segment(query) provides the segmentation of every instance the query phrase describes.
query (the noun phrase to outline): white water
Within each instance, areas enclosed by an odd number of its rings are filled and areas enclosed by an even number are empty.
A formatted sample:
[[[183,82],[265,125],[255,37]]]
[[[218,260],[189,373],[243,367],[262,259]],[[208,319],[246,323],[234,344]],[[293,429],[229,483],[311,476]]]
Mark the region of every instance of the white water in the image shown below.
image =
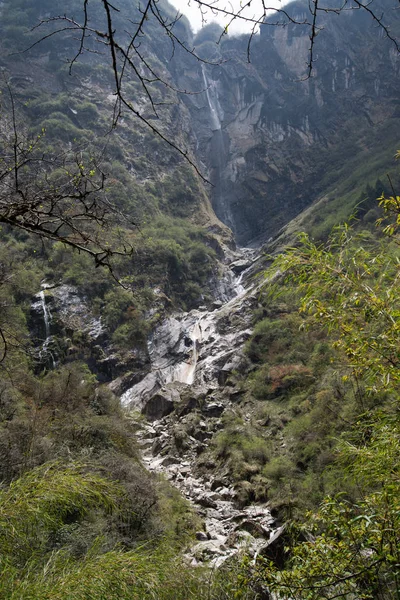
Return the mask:
[[[221,129],[221,124],[219,115],[220,111],[219,103],[214,88],[214,84],[210,84],[207,77],[206,70],[204,64],[201,64],[202,75],[208,104],[210,110],[211,122],[211,130],[216,131]]]
[[[56,361],[52,352],[49,347],[52,340],[50,333],[51,314],[48,307],[46,303],[45,290],[42,289],[39,293],[39,299],[41,307],[43,313],[43,317],[45,328],[45,339],[43,343],[42,348],[39,353],[39,359],[46,361],[46,357],[50,356],[53,368],[56,368]]]
[[[44,290],[41,290],[39,294],[43,315],[45,327],[46,341],[45,339],[45,344],[46,342],[50,336],[50,327],[51,315],[47,306],[46,303]]]
[[[218,376],[222,366],[230,361],[236,347],[242,344],[249,337],[250,332],[245,323],[242,330],[230,329],[221,334],[219,324],[241,310],[241,305],[248,293],[253,292],[256,287],[255,281],[245,288],[243,284],[247,269],[237,277],[231,270],[229,299],[219,308],[213,310],[195,309],[187,313],[176,314],[165,320],[155,331],[148,344],[148,349],[151,362],[151,372],[121,396],[121,401],[123,405],[142,410],[146,402],[161,388],[174,382],[190,385],[201,385],[205,384],[218,387]]]
[[[172,376],[172,380],[190,385],[194,383],[195,372],[199,355],[199,344],[202,340],[202,334],[200,320],[197,320],[190,334],[190,337],[193,347],[191,356],[188,362],[180,363],[175,369]]]
[[[179,384],[193,386],[194,398],[206,395],[206,407],[226,407],[229,403],[229,391],[225,398],[219,395],[221,376],[234,370],[240,362],[241,351],[250,334],[251,308],[258,295],[260,280],[249,279],[250,266],[237,277],[231,269],[225,273],[228,284],[226,291],[228,300],[214,304],[210,309],[195,309],[187,313],[176,314],[163,322],[156,330],[148,346],[153,370],[138,384],[126,392],[121,399],[123,404],[140,409],[145,408],[147,401],[166,384],[165,393],[173,389],[178,395],[183,391]],[[205,476],[196,472],[196,461],[201,442],[208,443],[211,437],[198,438],[194,433],[188,437],[188,445],[184,452],[175,452],[173,431],[176,421],[185,424],[185,414],[176,419],[173,412],[170,421],[168,415],[144,426],[138,435],[144,464],[151,471],[164,474],[196,508],[203,520],[205,533],[189,551],[187,558],[194,565],[207,561],[210,566],[217,567],[230,557],[244,550],[254,557],[267,544],[273,531],[274,522],[267,504],[250,505],[242,509],[238,509],[234,488],[227,482],[221,483],[209,471]],[[201,411],[203,421],[198,426],[212,437],[218,430],[214,414]],[[242,253],[242,257],[252,263],[254,252],[249,250]]]

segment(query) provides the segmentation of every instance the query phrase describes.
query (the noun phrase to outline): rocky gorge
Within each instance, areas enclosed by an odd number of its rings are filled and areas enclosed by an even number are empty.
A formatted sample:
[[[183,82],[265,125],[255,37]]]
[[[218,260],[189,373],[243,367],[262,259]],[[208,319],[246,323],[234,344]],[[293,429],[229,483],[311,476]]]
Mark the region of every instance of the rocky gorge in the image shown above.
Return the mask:
[[[4,0],[0,7],[2,21],[0,163],[0,471],[0,511],[6,515],[0,551],[6,558],[0,574],[0,599],[31,600],[109,598],[113,600],[212,600],[289,598],[284,577],[295,579],[292,598],[319,600],[321,588],[331,597],[373,597],[377,580],[374,550],[388,534],[390,549],[398,547],[395,528],[385,522],[388,497],[396,490],[398,433],[395,429],[398,325],[398,268],[397,225],[378,227],[399,208],[392,196],[400,183],[393,160],[398,141],[398,53],[390,38],[364,10],[321,9],[312,63],[304,0],[289,3],[277,22],[268,17],[253,38],[233,36],[214,23],[195,33],[165,0],[148,2],[155,10],[139,29],[140,46],[130,46],[126,27],[142,15],[143,6],[130,0],[116,0],[110,8],[119,45],[127,44],[138,70],[122,60],[121,89],[115,89],[115,63],[105,61],[112,33],[100,34],[108,2],[45,0]],[[375,0],[389,19],[391,36],[400,35],[399,11],[387,10],[388,0]],[[75,61],[79,18],[94,27]],[[390,482],[383,503],[376,482]],[[73,31],[50,29],[70,18]],[[48,26],[51,35],[37,43],[35,37]],[[391,550],[376,559],[388,562],[391,574]],[[21,180],[14,158],[21,152]],[[371,573],[371,593],[362,587]],[[166,29],[160,14],[171,20],[171,30]]]
[[[240,404],[240,419],[252,421],[251,409],[241,405],[245,396],[244,381],[254,367],[244,349],[253,332],[253,316],[260,300],[263,241],[273,242],[269,248],[279,247],[281,230],[310,205],[334,198],[339,181],[353,194],[352,179],[354,162],[375,160],[375,125],[383,116],[388,124],[399,119],[391,99],[395,87],[387,63],[397,70],[398,59],[387,46],[378,49],[374,61],[367,63],[352,45],[346,49],[341,37],[359,36],[362,25],[351,15],[340,21],[346,32],[329,22],[319,50],[319,78],[301,81],[307,56],[307,37],[301,28],[261,28],[261,35],[254,41],[252,62],[244,61],[243,38],[228,40],[214,51],[213,60],[198,64],[191,56],[179,51],[175,60],[164,66],[182,88],[197,91],[180,99],[174,114],[182,140],[188,140],[199,163],[204,166],[213,186],[205,192],[204,182],[188,185],[170,198],[178,207],[178,215],[193,216],[196,204],[201,207],[196,217],[210,233],[206,243],[218,252],[217,266],[190,310],[175,310],[164,301],[165,293],[154,287],[159,306],[143,311],[145,321],[160,311],[142,345],[121,349],[113,341],[111,332],[76,285],[44,283],[31,308],[31,334],[36,344],[40,368],[55,369],[59,363],[83,360],[98,379],[118,395],[125,410],[144,419],[138,435],[143,461],[149,471],[167,477],[194,506],[203,519],[204,529],[197,532],[198,543],[189,552],[194,563],[210,560],[216,565],[245,548],[251,554],[272,552],[271,544],[283,533],[265,501],[252,499],[252,490],[243,494],[225,469],[207,451],[225,428],[224,414],[232,420]],[[180,165],[168,157],[159,174],[152,173],[151,158],[141,175],[134,148],[129,157],[129,170],[136,178],[165,180]],[[341,162],[343,170],[325,177],[325,163],[344,152],[349,159]],[[121,126],[123,141],[131,141],[133,131],[125,122]],[[292,3],[290,10],[295,18],[301,20],[301,3]],[[312,209],[306,226],[319,223],[320,215]],[[351,134],[343,147],[342,132],[351,120]],[[373,54],[379,45],[368,29]],[[201,189],[191,208],[189,200]],[[141,107],[149,107],[144,98],[140,98]],[[385,151],[391,151],[391,138]],[[352,200],[345,209],[351,212]]]

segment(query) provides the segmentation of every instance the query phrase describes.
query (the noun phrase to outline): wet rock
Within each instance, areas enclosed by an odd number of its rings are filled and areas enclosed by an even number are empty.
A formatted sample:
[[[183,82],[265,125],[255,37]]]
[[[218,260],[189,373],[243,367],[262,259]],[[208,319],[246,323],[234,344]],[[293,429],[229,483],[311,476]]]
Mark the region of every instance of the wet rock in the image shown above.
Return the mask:
[[[244,259],[243,260],[239,260],[235,261],[229,265],[231,269],[237,276],[252,265],[252,262]]]
[[[197,531],[195,535],[196,539],[200,541],[208,541],[209,538],[208,537],[206,533],[202,531]]]

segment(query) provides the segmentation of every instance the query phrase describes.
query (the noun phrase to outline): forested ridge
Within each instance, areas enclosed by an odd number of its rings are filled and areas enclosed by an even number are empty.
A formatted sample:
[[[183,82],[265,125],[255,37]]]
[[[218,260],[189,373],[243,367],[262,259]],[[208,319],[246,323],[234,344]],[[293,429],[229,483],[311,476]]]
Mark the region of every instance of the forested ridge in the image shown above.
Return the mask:
[[[192,440],[202,439],[193,463],[197,474],[230,484],[238,508],[266,503],[276,521],[275,543],[265,543],[255,557],[244,547],[217,567],[193,560],[190,550],[205,528],[203,518],[167,479],[144,469],[139,441],[147,413],[121,406],[120,396],[151,372],[149,340],[167,318],[200,308],[214,310],[220,279],[227,276],[227,263],[238,257],[230,231],[214,214],[210,202],[213,192],[202,173],[208,174],[199,149],[204,140],[193,138],[190,97],[181,101],[176,90],[151,83],[153,97],[161,101],[162,134],[198,157],[199,171],[127,111],[112,129],[115,104],[112,69],[97,52],[79,58],[70,73],[68,63],[77,40],[67,32],[48,37],[25,54],[18,53],[36,42],[35,21],[63,13],[63,6],[41,1],[39,10],[22,0],[2,4],[0,198],[0,599],[240,599],[398,598],[400,594],[399,383],[399,206],[397,164],[386,147],[352,157],[356,170],[337,184],[338,148],[320,190],[328,192],[273,237],[260,252],[247,277],[258,286],[251,305],[251,322],[239,361],[219,376],[228,398],[213,433],[204,424],[203,406],[215,392],[210,385],[197,404],[186,387],[164,423],[173,457],[183,457]],[[179,66],[162,62],[168,43],[156,48],[151,22],[142,43],[156,68],[168,78],[178,77]],[[152,123],[150,101],[136,81],[126,79],[125,88]],[[189,24],[183,19],[177,24],[179,35],[192,42]],[[179,47],[177,53],[186,77],[191,65]],[[397,119],[377,110],[386,130]],[[205,53],[211,29],[196,38]],[[68,7],[78,19],[83,3],[75,1]],[[227,38],[224,52],[240,44]],[[165,4],[167,16],[175,12]]]

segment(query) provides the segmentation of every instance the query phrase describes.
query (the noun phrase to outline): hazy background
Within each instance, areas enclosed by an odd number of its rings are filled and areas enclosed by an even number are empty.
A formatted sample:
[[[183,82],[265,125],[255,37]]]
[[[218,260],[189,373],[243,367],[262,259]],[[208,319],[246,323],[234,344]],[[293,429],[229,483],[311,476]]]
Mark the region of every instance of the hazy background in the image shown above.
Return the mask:
[[[195,0],[169,0],[173,5],[188,18],[194,31],[198,31],[203,25],[215,21],[224,27],[230,24],[231,17],[224,16],[220,13],[214,10],[202,8],[204,20],[202,24],[202,16],[199,6]],[[249,18],[259,19],[264,13],[262,0],[252,0],[250,7],[246,7],[242,14]],[[223,0],[210,0],[219,8],[232,12],[236,12],[240,10],[241,6],[247,4],[247,1],[233,0],[229,1]],[[229,26],[228,34],[236,34],[247,33],[251,31],[253,24],[244,21],[240,19],[236,19],[233,24]],[[282,7],[284,3],[277,0],[272,0],[266,5],[273,8],[276,7]]]

